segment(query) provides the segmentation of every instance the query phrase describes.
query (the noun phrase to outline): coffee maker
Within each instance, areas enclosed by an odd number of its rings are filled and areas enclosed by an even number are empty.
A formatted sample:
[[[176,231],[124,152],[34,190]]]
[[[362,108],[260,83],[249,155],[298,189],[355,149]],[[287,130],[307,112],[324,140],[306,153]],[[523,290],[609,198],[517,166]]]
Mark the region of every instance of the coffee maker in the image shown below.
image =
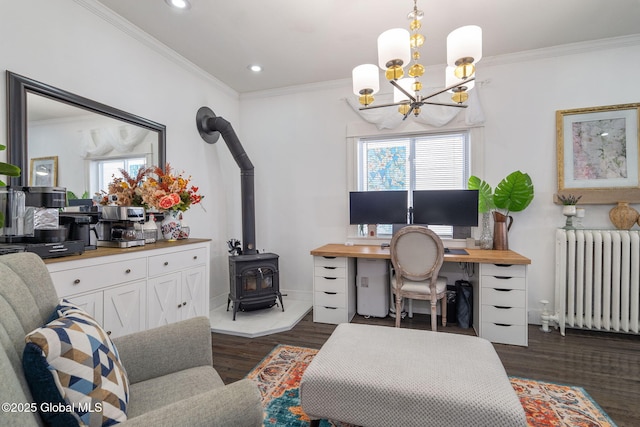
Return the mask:
[[[145,209],[141,207],[123,206],[107,205],[109,206],[102,206],[100,218],[95,228],[97,235],[97,247],[108,247],[125,248],[138,246],[142,246],[146,243],[141,227],[136,227],[136,224],[142,224],[145,220]]]
[[[5,214],[5,224],[0,235],[0,239],[5,249],[9,246],[38,254],[41,258],[47,258],[78,254],[82,254],[84,250],[84,242],[76,240],[68,240],[68,227],[60,224],[59,219],[59,210],[66,206],[66,189],[62,187],[48,187],[33,186],[29,187],[7,187],[3,189],[0,199],[0,210]]]

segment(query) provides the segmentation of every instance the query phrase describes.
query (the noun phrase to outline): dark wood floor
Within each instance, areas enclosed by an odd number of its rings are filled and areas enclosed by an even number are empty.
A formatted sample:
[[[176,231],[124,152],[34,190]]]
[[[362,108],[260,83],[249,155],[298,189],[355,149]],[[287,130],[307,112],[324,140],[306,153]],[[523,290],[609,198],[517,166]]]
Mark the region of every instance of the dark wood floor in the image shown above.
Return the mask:
[[[555,330],[551,333],[543,333],[537,325],[529,325],[529,347],[523,347],[493,344],[509,375],[583,387],[619,426],[640,427],[640,336],[586,331],[568,330],[564,338]],[[213,333],[213,345],[214,365],[225,382],[229,383],[245,377],[278,343],[319,349],[334,330],[335,325],[313,323],[311,312],[303,320],[290,331],[256,338],[245,338]],[[413,319],[404,319],[401,326],[417,329],[430,329],[429,317],[425,315],[415,315]],[[395,319],[369,319],[356,315],[353,322],[392,326]],[[473,334],[472,329],[462,329],[454,326],[447,326],[444,331],[454,333]]]

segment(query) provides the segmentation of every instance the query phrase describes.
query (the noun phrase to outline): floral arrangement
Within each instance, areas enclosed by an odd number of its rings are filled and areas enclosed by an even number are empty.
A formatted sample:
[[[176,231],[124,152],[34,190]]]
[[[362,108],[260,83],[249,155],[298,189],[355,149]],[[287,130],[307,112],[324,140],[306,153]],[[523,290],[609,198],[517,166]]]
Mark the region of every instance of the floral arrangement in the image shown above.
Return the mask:
[[[134,178],[124,169],[120,169],[121,177],[113,177],[113,181],[110,183],[106,192],[104,190],[99,193],[100,199],[99,203],[103,205],[107,205],[110,203],[109,196],[114,194],[118,199],[114,202],[119,206],[143,206],[143,200],[141,195],[136,190],[141,186],[143,181],[148,174],[152,172],[154,168],[150,167],[151,168],[140,168]]]
[[[185,212],[193,204],[199,204],[204,197],[197,193],[199,188],[190,184],[191,176],[185,178],[182,173],[174,174],[169,164],[167,163],[164,171],[158,167],[153,167],[152,172],[156,177],[149,175],[139,188],[139,193],[142,198],[143,204],[161,211],[173,210]]]
[[[175,174],[167,162],[164,170],[156,166],[140,169],[134,178],[124,170],[120,170],[122,177],[114,177],[108,188],[108,192],[102,192],[100,203],[104,205],[109,204],[109,195],[117,195],[116,204],[120,206],[142,206],[149,210],[168,211],[186,211],[191,205],[200,203],[204,196],[198,194],[199,188],[190,184],[191,176],[184,178],[183,173]]]

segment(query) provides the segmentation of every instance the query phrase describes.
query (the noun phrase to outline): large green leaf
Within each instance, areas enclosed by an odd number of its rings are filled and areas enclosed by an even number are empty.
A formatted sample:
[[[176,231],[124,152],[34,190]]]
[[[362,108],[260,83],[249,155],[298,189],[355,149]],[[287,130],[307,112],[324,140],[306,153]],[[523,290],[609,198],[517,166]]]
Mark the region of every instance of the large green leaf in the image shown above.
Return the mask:
[[[512,212],[516,212],[524,210],[534,198],[534,187],[529,175],[520,171],[514,171],[505,178],[496,186],[493,199],[496,207],[502,209]]]
[[[476,176],[469,177],[467,188],[473,190],[478,190],[479,192],[478,209],[479,213],[486,213],[490,211],[495,208],[493,197],[493,192],[491,187],[488,183],[481,179]]]
[[[20,168],[14,165],[9,164],[2,162],[0,162],[0,175],[15,176],[19,176],[21,172]]]

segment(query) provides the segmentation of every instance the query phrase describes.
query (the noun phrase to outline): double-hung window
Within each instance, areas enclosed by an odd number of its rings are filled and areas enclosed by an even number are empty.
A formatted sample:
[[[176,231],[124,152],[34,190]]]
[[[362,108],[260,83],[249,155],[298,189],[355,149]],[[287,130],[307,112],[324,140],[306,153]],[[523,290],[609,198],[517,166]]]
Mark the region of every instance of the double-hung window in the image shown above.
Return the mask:
[[[357,185],[359,191],[409,190],[409,208],[412,204],[412,190],[423,190],[465,189],[470,175],[470,139],[468,130],[451,132],[422,134],[394,137],[379,137],[359,138],[358,143],[358,174]],[[451,226],[429,226],[442,237],[452,237],[453,231]],[[378,234],[392,234],[391,225],[378,226]]]

